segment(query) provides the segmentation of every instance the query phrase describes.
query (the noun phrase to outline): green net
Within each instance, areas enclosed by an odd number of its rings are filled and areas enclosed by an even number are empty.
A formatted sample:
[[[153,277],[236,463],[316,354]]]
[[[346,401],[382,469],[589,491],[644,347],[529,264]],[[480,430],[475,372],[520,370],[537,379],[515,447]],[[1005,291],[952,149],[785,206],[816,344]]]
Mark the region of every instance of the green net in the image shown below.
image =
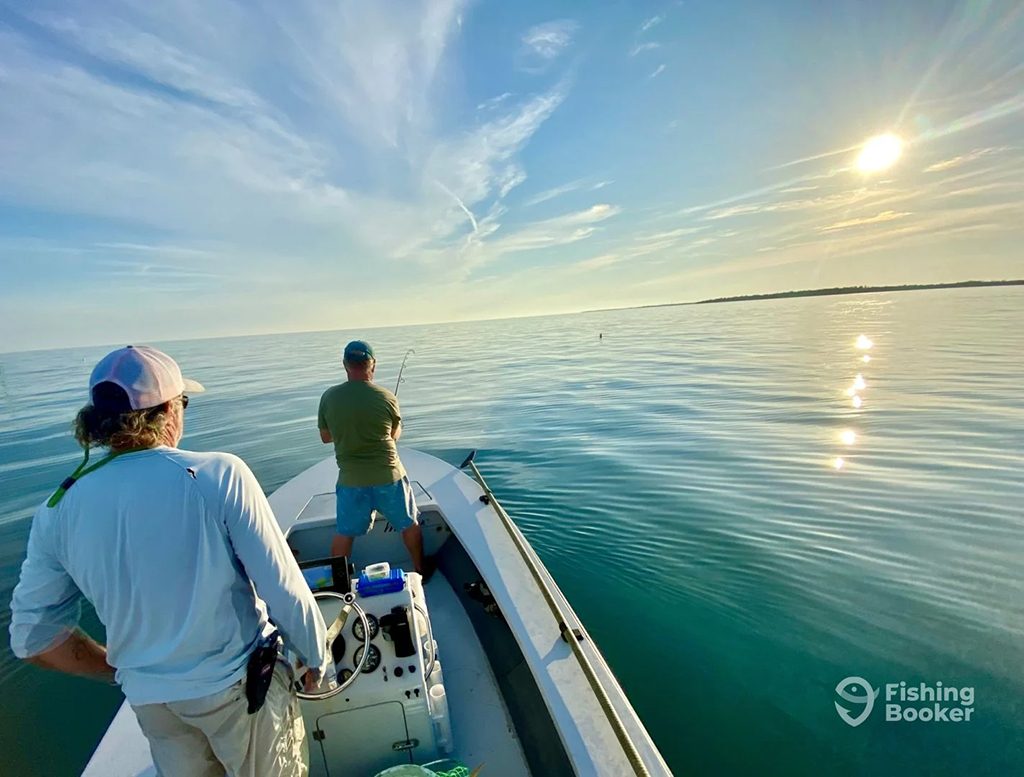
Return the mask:
[[[458,761],[448,759],[440,761],[436,761],[419,766],[410,764],[393,767],[379,773],[376,777],[435,777],[470,777],[472,773],[470,769]]]
[[[429,763],[424,765],[439,777],[470,777],[471,772],[469,768],[458,762],[450,760]]]

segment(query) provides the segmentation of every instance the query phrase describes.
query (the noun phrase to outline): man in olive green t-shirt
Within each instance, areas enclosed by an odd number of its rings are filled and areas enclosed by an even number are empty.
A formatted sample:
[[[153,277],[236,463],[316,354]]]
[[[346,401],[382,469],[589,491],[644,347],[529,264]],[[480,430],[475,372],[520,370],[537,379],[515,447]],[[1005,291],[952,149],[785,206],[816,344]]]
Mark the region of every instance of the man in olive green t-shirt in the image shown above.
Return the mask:
[[[410,482],[398,455],[396,443],[401,434],[401,418],[397,397],[390,391],[373,383],[375,360],[370,344],[358,340],[347,344],[344,353],[344,366],[349,380],[326,390],[319,404],[318,423],[322,443],[333,443],[338,467],[336,533],[332,541],[331,555],[350,557],[355,537],[365,534],[370,528],[373,510],[381,512],[400,535],[412,558],[415,571],[421,574],[426,582],[433,570],[432,559],[424,559],[422,533],[418,521],[418,513]]]

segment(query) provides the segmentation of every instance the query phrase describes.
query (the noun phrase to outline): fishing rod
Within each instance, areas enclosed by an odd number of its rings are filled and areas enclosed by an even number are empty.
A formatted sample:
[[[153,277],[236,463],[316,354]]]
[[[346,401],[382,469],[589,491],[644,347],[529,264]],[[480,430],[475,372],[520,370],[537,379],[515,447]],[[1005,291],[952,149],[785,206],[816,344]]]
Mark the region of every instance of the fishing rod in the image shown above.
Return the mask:
[[[398,393],[400,385],[404,382],[402,375],[404,371],[409,354],[413,354],[415,353],[414,349],[409,349],[405,354],[398,376],[394,393],[396,397]]]

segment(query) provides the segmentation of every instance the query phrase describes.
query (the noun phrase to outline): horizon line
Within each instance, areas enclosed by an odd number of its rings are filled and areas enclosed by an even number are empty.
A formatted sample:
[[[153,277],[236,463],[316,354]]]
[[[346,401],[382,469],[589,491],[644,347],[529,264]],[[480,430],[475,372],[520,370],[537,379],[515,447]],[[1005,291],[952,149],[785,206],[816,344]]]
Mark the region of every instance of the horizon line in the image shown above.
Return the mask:
[[[519,320],[609,312],[730,302],[761,301],[798,296],[825,296],[855,293],[883,293],[901,291],[917,291],[966,287],[1003,286],[1024,285],[1024,279],[984,280],[968,280],[922,284],[892,284],[880,286],[864,285],[791,290],[693,300],[599,308],[589,308],[575,311],[442,321],[392,325],[379,325],[356,327],[342,327],[323,329],[305,329],[225,335],[214,335],[181,339],[165,339],[148,341],[155,345],[171,343],[197,342],[220,339],[233,339],[341,332],[348,329],[375,330]],[[9,351],[0,352],[0,357],[7,355],[121,346],[115,343],[98,343],[66,347],[16,349]]]

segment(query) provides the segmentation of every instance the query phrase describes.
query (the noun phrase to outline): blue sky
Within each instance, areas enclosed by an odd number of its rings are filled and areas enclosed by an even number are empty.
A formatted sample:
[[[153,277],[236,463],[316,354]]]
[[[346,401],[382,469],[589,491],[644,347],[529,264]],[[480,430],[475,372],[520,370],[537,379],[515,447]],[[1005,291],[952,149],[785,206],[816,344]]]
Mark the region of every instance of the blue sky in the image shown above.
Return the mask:
[[[601,4],[587,2],[231,2],[227,0],[0,0],[0,350],[266,332],[362,327],[562,312],[821,286],[1021,277],[1024,273],[1024,2],[694,2]],[[889,131],[905,141],[899,162],[882,173],[861,174],[853,162],[866,139]]]

